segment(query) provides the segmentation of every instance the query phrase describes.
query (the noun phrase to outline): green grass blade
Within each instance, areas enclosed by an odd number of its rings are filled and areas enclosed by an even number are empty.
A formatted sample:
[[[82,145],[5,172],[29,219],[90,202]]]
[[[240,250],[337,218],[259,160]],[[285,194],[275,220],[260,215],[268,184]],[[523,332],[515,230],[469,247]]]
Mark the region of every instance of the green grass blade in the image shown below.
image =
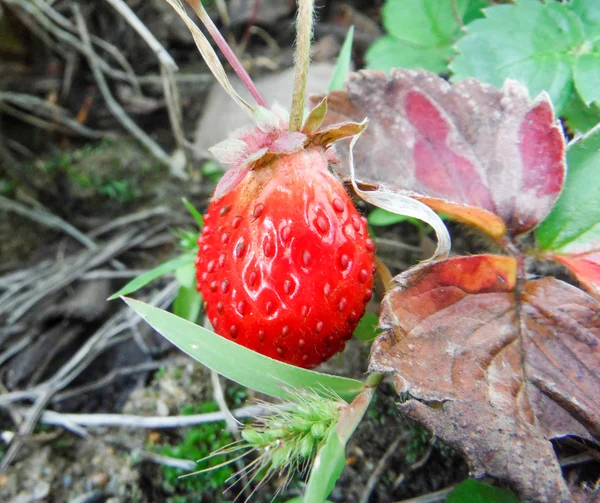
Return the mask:
[[[193,264],[196,255],[189,254],[185,254],[163,263],[133,279],[117,292],[108,298],[108,300],[113,300],[119,297],[130,294],[140,289],[149,283],[162,276],[175,271],[181,267],[189,264]]]
[[[335,429],[330,434],[326,442],[320,450],[315,459],[311,473],[303,498],[303,503],[324,502],[334,488],[336,482],[341,475],[345,464],[345,447]]]
[[[226,377],[242,385],[272,396],[287,399],[294,398],[289,392],[290,389],[311,389],[328,397],[327,390],[331,390],[349,402],[362,390],[364,384],[357,380],[334,376],[303,369],[280,362],[259,354],[201,327],[160,309],[130,298],[124,298],[125,302],[147,321],[150,325],[167,339],[197,361]]]
[[[204,222],[202,214],[185,198],[182,198],[182,201],[201,229],[204,227]]]
[[[353,42],[354,26],[351,26],[347,34],[343,45],[338,57],[334,71],[334,73],[329,85],[328,92],[336,90],[343,90],[345,82],[350,72],[350,67],[352,56],[352,48]]]

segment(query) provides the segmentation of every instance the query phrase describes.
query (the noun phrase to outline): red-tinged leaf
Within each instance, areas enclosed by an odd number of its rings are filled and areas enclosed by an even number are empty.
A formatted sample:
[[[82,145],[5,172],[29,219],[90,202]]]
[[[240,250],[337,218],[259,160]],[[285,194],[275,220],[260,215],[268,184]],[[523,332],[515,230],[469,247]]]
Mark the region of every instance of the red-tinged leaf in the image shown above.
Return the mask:
[[[571,271],[586,290],[595,297],[600,299],[600,250],[593,253],[569,256],[557,255],[550,255],[550,257],[566,266]]]
[[[545,93],[531,100],[525,87],[509,80],[501,90],[469,78],[453,86],[430,72],[396,69],[389,76],[375,71],[364,71],[351,75],[344,92],[335,91],[328,96],[329,108],[325,123],[331,124],[346,120],[358,121],[368,118],[370,122],[355,150],[355,160],[358,179],[367,182],[387,184],[401,188],[435,209],[440,209],[458,219],[478,227],[497,238],[507,229],[514,235],[529,231],[546,217],[559,194],[564,180],[564,139],[560,128],[554,117],[551,103]]]
[[[600,203],[600,132],[600,128],[595,128],[586,135],[571,143],[567,151],[568,173],[564,188],[559,199],[549,215],[536,231],[536,243],[542,257],[560,262],[572,271],[582,285],[593,295],[600,299]]]
[[[449,259],[411,269],[396,278],[398,284],[383,300],[380,327],[383,331],[374,344],[369,370],[393,374],[397,392],[406,399],[400,406],[401,412],[424,425],[441,438],[463,452],[474,476],[488,475],[509,483],[519,494],[522,501],[571,501],[550,441],[554,437],[576,435],[590,439],[600,434],[600,319],[600,304],[581,290],[553,278],[525,281],[519,279],[517,259],[509,257],[482,255]]]

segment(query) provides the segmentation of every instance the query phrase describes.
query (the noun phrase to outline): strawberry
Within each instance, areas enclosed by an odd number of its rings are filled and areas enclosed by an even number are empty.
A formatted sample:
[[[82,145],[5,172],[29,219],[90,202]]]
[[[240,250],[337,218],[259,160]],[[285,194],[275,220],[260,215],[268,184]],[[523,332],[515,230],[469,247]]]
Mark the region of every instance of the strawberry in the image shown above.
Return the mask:
[[[248,348],[278,360],[306,368],[315,367],[343,349],[362,315],[371,296],[374,270],[374,245],[368,235],[366,219],[359,215],[340,181],[328,169],[329,162],[334,159],[330,143],[365,126],[351,123],[318,130],[326,105],[322,103],[311,113],[301,132],[288,133],[285,118],[263,110],[260,125],[239,132],[236,139],[219,144],[213,152],[233,164],[216,190],[205,217],[205,226],[199,239],[199,253],[196,261],[197,287],[205,301],[205,310],[215,332]]]

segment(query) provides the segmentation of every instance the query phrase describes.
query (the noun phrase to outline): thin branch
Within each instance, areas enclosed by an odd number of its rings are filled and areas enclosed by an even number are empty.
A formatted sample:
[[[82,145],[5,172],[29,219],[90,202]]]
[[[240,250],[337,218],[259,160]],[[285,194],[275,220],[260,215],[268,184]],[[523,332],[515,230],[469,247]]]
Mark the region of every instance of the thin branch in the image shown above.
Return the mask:
[[[111,92],[98,62],[100,59],[96,54],[92,46],[89,33],[81,12],[79,5],[75,4],[72,7],[76,20],[77,26],[88,57],[88,62],[100,91],[107,105],[117,120],[160,161],[166,165],[170,165],[170,159],[167,153],[138,126],[125,112],[121,105],[116,101]]]
[[[437,491],[421,496],[400,501],[394,503],[441,503],[445,501],[447,497],[458,485],[457,483]]]
[[[239,427],[234,416],[227,405],[222,387],[220,381],[219,374],[215,371],[211,369],[211,382],[213,386],[213,396],[219,407],[220,411],[223,416],[227,426],[227,430],[232,433],[237,434],[239,431]]]
[[[176,71],[178,69],[177,65],[170,55],[162,45],[139,19],[127,4],[122,0],[106,0],[132,27],[144,40],[153,51],[159,60],[161,64],[172,71]]]
[[[154,429],[178,428],[221,421],[226,421],[226,416],[222,411],[202,414],[161,417],[141,416],[121,414],[82,414],[60,413],[47,410],[41,416],[40,420],[43,424],[59,426],[64,426],[66,422],[85,427],[120,427]],[[266,412],[263,406],[247,406],[232,411],[233,416],[239,419],[255,417]],[[22,409],[17,409],[20,413],[29,414],[28,410]]]
[[[361,496],[360,503],[368,503],[372,492],[379,481],[388,462],[391,457],[395,452],[400,442],[401,438],[399,436],[387,449],[384,454],[380,459],[370,476],[364,489]]]
[[[0,209],[13,212],[46,226],[60,230],[72,237],[91,250],[95,250],[97,246],[94,241],[70,224],[59,217],[49,212],[30,208],[22,204],[0,195]]]

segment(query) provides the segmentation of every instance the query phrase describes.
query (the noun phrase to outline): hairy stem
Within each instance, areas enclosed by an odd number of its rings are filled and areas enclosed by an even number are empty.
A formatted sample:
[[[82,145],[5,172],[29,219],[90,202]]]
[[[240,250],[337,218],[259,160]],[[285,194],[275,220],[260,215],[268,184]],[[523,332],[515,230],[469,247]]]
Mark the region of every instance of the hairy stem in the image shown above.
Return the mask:
[[[229,63],[244,85],[259,105],[265,108],[269,107],[261,95],[256,86],[242,64],[205,10],[200,0],[185,0],[193,9]]]
[[[296,22],[297,30],[297,38],[295,60],[295,76],[292,102],[290,114],[289,129],[290,132],[301,130],[304,111],[305,93],[308,70],[310,58],[310,49],[313,27],[314,0],[298,0],[298,14]]]

